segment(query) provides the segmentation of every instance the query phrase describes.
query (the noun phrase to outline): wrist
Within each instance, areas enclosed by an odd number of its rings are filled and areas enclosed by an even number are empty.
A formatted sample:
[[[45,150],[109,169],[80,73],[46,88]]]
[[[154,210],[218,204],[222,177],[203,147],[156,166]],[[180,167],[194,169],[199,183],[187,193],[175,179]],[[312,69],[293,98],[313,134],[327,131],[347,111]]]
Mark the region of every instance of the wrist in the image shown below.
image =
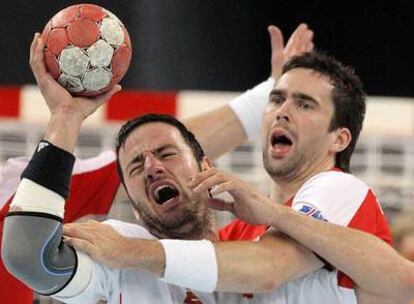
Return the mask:
[[[215,250],[215,248],[212,242],[205,240],[195,241],[173,240],[161,240],[160,242],[162,245],[165,256],[165,270],[161,279],[164,282],[177,285],[188,288],[205,292],[213,292],[217,286],[218,278],[218,268]]]
[[[270,92],[274,85],[274,80],[270,76],[270,78],[251,89],[229,102],[229,106],[234,112],[243,128],[246,135],[249,140],[253,139],[260,134],[260,129],[263,113],[267,105]]]
[[[118,252],[122,252],[122,256],[118,254],[119,258],[119,264],[120,268],[136,269],[150,272],[160,277],[163,275],[165,268],[165,261],[164,252],[160,242],[153,240],[136,240],[128,238],[123,237],[119,243],[119,247],[115,249]]]
[[[61,120],[64,124],[66,122],[74,124],[81,125],[83,121],[85,118],[83,113],[78,111],[75,107],[67,106],[63,106],[51,111],[51,119]]]
[[[54,145],[68,152],[73,153],[75,149],[81,126],[83,119],[77,115],[73,115],[66,113],[53,113],[49,120],[45,134],[44,139],[48,141]]]
[[[273,208],[270,213],[271,215],[269,226],[273,227],[279,230],[283,230],[283,219],[288,216],[290,211],[292,211],[291,208],[280,204],[273,204]]]

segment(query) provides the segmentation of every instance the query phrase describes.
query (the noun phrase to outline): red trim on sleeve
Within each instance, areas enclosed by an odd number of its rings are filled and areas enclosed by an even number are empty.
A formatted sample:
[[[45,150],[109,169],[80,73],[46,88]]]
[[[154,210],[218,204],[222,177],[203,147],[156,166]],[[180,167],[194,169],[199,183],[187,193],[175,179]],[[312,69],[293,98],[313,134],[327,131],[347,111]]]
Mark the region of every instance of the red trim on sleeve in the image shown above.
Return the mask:
[[[352,219],[348,226],[348,227],[360,230],[374,235],[378,237],[383,240],[390,245],[392,244],[390,231],[388,223],[386,218],[382,211],[380,206],[372,190],[369,190],[366,197],[364,201]],[[354,284],[351,278],[339,271],[338,274],[338,285],[342,287],[349,288],[353,288]]]

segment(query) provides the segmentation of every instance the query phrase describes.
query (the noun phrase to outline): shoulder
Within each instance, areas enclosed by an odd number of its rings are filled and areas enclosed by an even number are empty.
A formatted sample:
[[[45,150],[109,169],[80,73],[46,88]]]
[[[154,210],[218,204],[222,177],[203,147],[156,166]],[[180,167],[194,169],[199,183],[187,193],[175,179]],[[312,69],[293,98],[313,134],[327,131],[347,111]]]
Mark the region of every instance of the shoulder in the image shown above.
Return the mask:
[[[368,185],[360,179],[355,176],[351,174],[338,171],[330,171],[326,172],[323,172],[315,175],[305,182],[298,192],[299,193],[311,187],[320,187],[324,188],[328,190],[332,189],[335,190],[343,190],[348,188],[346,187],[356,187],[368,191]]]
[[[102,223],[109,225],[117,231],[117,232],[126,237],[132,238],[147,239],[156,239],[156,237],[151,234],[145,227],[136,224],[110,219],[112,220],[107,220]]]
[[[368,185],[358,178],[351,174],[341,172],[331,171],[317,174],[304,183],[303,185],[296,194],[293,200],[294,204],[299,201],[312,199],[319,200],[327,199],[332,201],[332,199],[346,201],[363,201],[370,189]]]
[[[292,207],[300,212],[313,216],[316,215],[334,223],[342,225],[347,225],[359,209],[370,197],[372,192],[368,185],[358,178],[353,175],[346,173],[334,171],[320,173],[314,176],[304,183],[295,196],[293,202]]]

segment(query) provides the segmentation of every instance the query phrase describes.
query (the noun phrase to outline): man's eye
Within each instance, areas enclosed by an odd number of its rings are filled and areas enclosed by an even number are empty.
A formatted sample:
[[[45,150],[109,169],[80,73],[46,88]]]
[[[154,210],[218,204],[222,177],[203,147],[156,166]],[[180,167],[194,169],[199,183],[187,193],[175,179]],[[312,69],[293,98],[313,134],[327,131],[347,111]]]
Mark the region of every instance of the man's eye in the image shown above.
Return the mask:
[[[282,96],[274,95],[270,98],[271,103],[276,104],[281,104],[283,101],[284,100]]]
[[[175,155],[175,153],[171,152],[167,153],[165,153],[161,154],[161,158],[167,158]]]
[[[141,171],[143,166],[141,165],[137,165],[139,166],[134,167],[130,170],[129,175],[133,175],[131,174],[136,173]]]
[[[305,101],[300,101],[299,103],[299,107],[303,109],[307,110],[312,108],[312,106],[309,102]]]

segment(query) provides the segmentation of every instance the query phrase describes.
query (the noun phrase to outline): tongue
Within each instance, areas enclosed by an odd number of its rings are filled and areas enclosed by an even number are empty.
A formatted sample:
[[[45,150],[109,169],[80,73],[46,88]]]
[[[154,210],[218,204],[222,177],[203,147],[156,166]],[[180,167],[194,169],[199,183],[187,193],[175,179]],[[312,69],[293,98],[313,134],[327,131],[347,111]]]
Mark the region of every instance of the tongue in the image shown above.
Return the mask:
[[[277,144],[273,146],[274,151],[279,154],[284,154],[288,152],[290,150],[291,146],[292,145],[279,144]]]

